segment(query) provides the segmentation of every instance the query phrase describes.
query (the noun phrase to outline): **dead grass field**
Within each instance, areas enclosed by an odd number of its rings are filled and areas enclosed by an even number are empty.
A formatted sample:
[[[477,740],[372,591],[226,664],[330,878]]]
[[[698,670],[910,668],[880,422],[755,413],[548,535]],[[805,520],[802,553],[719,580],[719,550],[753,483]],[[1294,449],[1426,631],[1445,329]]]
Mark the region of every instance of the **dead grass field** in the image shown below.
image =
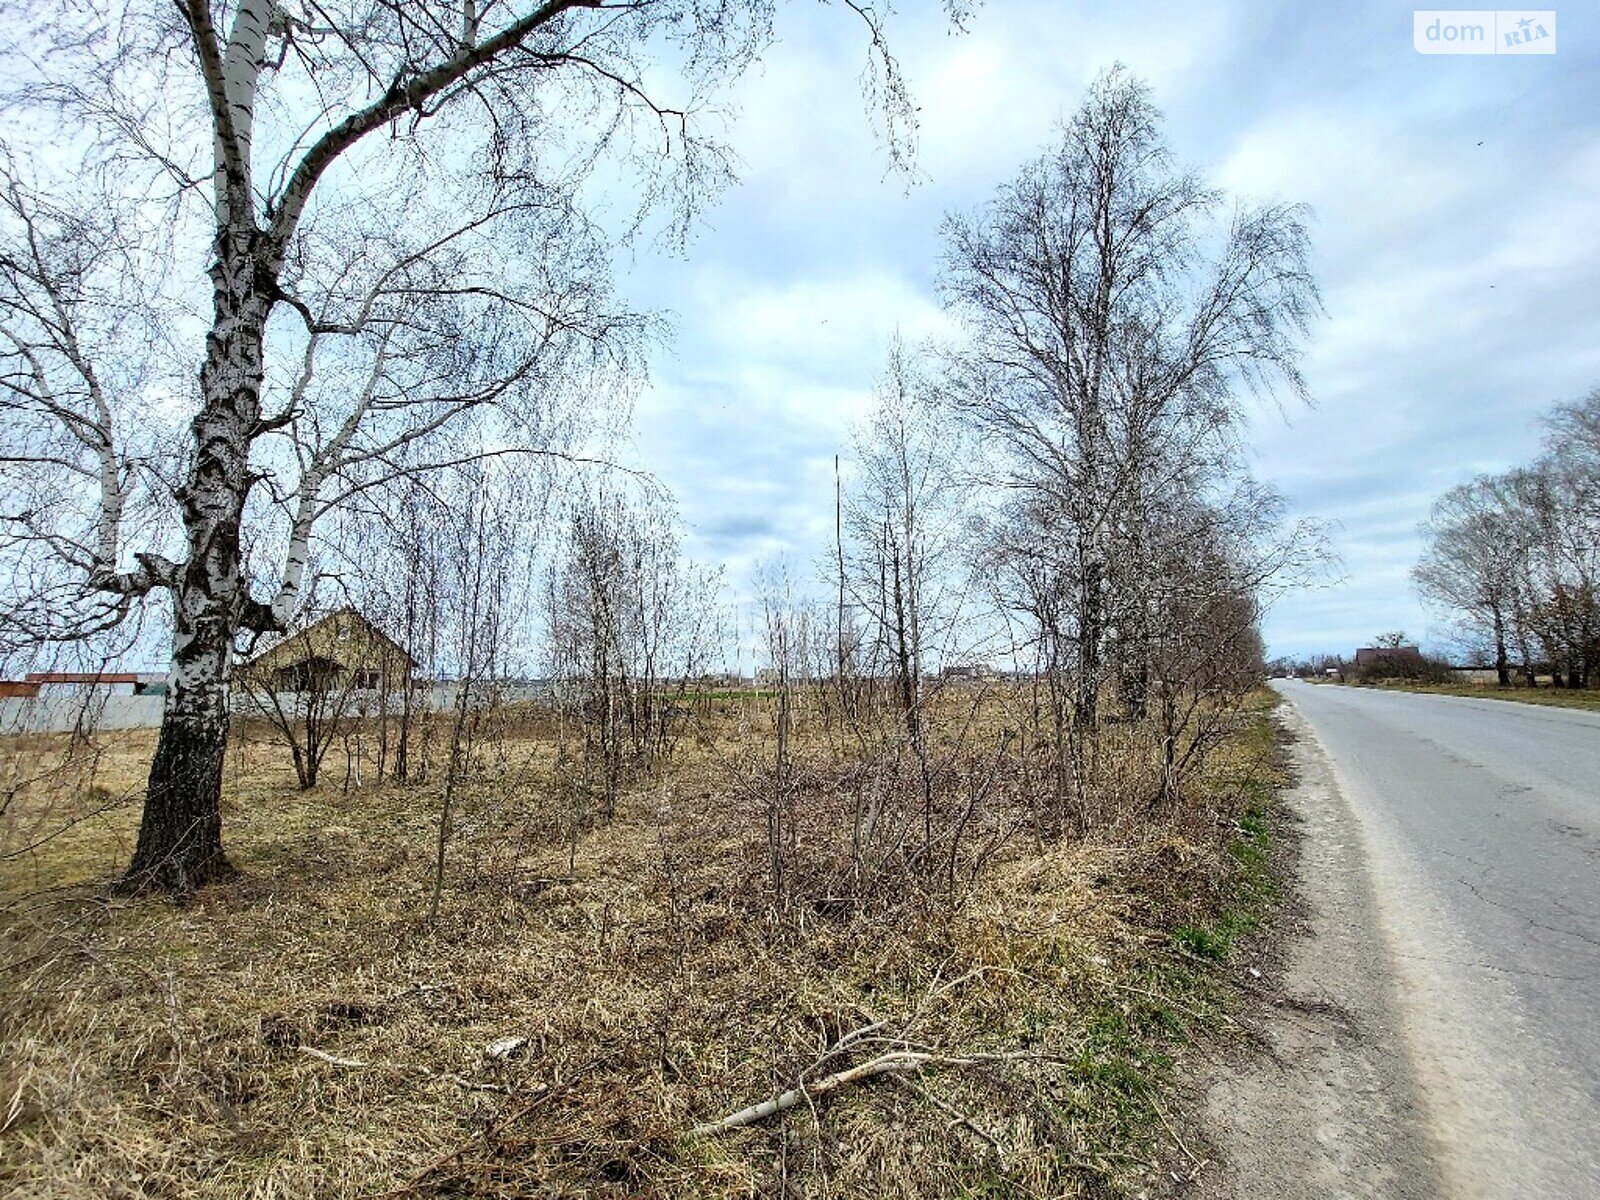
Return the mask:
[[[282,754],[256,730],[236,737],[225,796],[225,836],[241,877],[185,904],[109,897],[105,887],[128,857],[152,734],[106,734],[42,783],[10,788],[1,865],[0,1190],[17,1197],[401,1197],[1110,1196],[1159,1191],[1197,1168],[1165,1089],[1189,1035],[1215,1022],[1224,997],[1215,964],[1269,896],[1263,816],[1276,780],[1265,696],[1248,712],[1186,812],[1157,823],[1118,817],[1109,796],[1096,834],[1038,849],[1020,835],[998,847],[970,890],[887,888],[857,903],[832,896],[843,824],[837,768],[818,760],[797,803],[804,861],[817,864],[789,904],[774,906],[766,882],[763,814],[726,763],[752,751],[749,714],[727,720],[628,797],[616,819],[570,839],[550,770],[553,744],[535,724],[515,732],[462,806],[437,925],[427,923],[438,786],[340,788],[338,767],[315,792],[298,793]],[[921,1071],[884,1073],[744,1128],[694,1138],[693,1127],[890,1050],[930,1055]],[[65,761],[68,743],[54,737],[14,740],[0,751],[13,782]]]

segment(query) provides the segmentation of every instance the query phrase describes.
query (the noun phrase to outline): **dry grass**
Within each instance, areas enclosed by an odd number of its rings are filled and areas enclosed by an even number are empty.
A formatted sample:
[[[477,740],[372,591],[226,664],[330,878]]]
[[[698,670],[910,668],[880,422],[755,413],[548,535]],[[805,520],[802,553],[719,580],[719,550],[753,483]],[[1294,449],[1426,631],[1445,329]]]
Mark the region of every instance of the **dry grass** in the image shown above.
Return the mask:
[[[253,735],[236,739],[224,811],[231,855],[244,874],[185,905],[109,898],[103,888],[128,855],[149,734],[117,734],[72,754],[65,739],[22,739],[4,747],[14,781],[54,770],[44,781],[13,788],[0,886],[5,1001],[0,1009],[0,1186],[16,1197],[682,1196],[1036,1196],[1133,1194],[1191,1166],[1150,1099],[1190,1025],[1212,1015],[1218,997],[1203,971],[1174,949],[1173,930],[1205,926],[1224,910],[1238,862],[1227,852],[1240,808],[1270,774],[1259,714],[1248,720],[1190,809],[1159,823],[1107,818],[1096,836],[1036,851],[1022,835],[1005,842],[963,897],[904,885],[879,887],[866,902],[840,902],[842,771],[823,757],[810,761],[796,805],[809,874],[786,905],[774,906],[766,881],[762,815],[732,764],[759,750],[760,719],[735,711],[660,778],[632,793],[614,823],[584,831],[572,853],[547,727],[520,726],[462,809],[439,924],[425,923],[438,790],[388,785],[298,793],[277,751]],[[687,1130],[861,1057],[825,1054],[845,1034],[878,1021],[878,1035],[940,1055],[1005,1054],[1009,1058],[870,1081],[739,1132],[692,1140]],[[1018,797],[995,796],[985,829],[1014,828]],[[514,1037],[517,1049],[498,1058],[488,1048]]]

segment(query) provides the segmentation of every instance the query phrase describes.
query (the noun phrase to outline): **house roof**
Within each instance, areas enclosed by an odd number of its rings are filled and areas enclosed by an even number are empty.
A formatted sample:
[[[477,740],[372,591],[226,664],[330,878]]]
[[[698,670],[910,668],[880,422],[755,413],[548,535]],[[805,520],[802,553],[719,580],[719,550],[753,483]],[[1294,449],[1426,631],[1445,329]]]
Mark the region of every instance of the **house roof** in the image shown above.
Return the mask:
[[[305,626],[286,635],[244,661],[241,665],[250,666],[278,653],[284,646],[295,639],[313,637],[319,629],[337,622],[341,617],[348,616],[356,619],[370,636],[404,659],[409,670],[418,665],[416,660],[410,653],[369,618],[353,606],[346,605],[332,611]]]

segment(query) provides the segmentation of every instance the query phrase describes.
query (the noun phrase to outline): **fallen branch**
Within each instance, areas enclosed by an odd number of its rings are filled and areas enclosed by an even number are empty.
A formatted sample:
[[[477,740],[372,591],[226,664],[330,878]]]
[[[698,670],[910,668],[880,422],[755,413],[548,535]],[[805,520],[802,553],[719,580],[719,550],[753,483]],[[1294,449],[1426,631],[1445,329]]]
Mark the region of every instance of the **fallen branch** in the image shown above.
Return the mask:
[[[934,1005],[969,982],[1001,968],[979,966],[941,985],[938,977],[945,964],[941,962],[933,984],[894,1036],[883,1036],[880,1031],[891,1022],[885,1018],[849,1031],[836,1040],[811,1067],[802,1072],[796,1086],[718,1120],[698,1125],[688,1132],[694,1138],[716,1135],[756,1123],[783,1112],[805,1101],[809,1102],[850,1085],[880,1075],[902,1075],[915,1072],[926,1066],[970,1066],[984,1063],[1051,1059],[1055,1057],[1028,1051],[944,1055],[920,1048],[907,1037],[913,1025]],[[844,1051],[871,1042],[897,1046],[859,1064],[813,1080],[809,1076]]]
[[[1030,1061],[1056,1061],[1056,1056],[1021,1051],[950,1056],[921,1051],[900,1050],[888,1052],[860,1064],[785,1091],[716,1121],[699,1125],[690,1130],[689,1135],[695,1138],[714,1135],[753,1124],[794,1107],[803,1100],[819,1098],[853,1084],[879,1075],[915,1072],[926,1066],[962,1067],[999,1062]]]
[[[946,1059],[925,1052],[897,1051],[887,1053],[857,1065],[783,1092],[757,1104],[747,1107],[719,1120],[694,1127],[690,1132],[690,1137],[710,1136],[756,1123],[798,1105],[803,1099],[821,1097],[862,1080],[889,1073],[914,1071],[930,1063],[945,1065],[961,1065],[972,1060]]]

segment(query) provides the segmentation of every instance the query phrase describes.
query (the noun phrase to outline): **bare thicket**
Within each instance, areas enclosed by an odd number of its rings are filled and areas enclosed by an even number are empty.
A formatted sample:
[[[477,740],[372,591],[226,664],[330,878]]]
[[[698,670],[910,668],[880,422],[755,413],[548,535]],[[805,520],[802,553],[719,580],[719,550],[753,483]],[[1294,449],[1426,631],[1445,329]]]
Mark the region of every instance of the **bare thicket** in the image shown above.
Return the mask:
[[[1179,803],[1186,782],[1231,732],[1236,705],[1261,681],[1264,669],[1261,621],[1267,607],[1284,589],[1309,582],[1330,565],[1319,527],[1286,521],[1283,502],[1272,490],[1244,478],[1226,492],[1212,490],[1207,500],[1166,506],[1161,519],[1147,529],[1150,574],[1142,586],[1143,612],[1139,719],[1151,729],[1158,749],[1159,783],[1151,805]]]
[[[875,405],[855,440],[855,472],[843,520],[850,539],[841,561],[843,594],[857,626],[848,637],[855,672],[887,688],[887,709],[895,724],[883,732],[915,761],[921,799],[922,853],[933,853],[933,772],[930,750],[932,666],[954,652],[953,636],[959,624],[960,569],[957,546],[964,494],[957,433],[940,408],[934,385],[907,347],[895,339]],[[858,705],[852,716],[859,727],[864,715]]]
[[[483,763],[477,761],[483,739],[501,740],[507,699],[504,693],[515,648],[514,631],[530,614],[525,599],[532,578],[526,567],[524,523],[528,515],[526,490],[483,464],[474,464],[457,473],[458,490],[446,506],[443,571],[446,593],[449,663],[454,692],[449,712],[429,921],[437,920],[460,794],[472,780],[486,773],[506,774],[507,762]]]
[[[7,109],[30,116],[0,163],[0,392],[6,404],[4,557],[9,585],[2,648],[13,652],[110,628],[147,603],[163,604],[172,628],[170,693],[127,884],[184,890],[226,873],[219,804],[235,638],[288,631],[303,598],[306,560],[324,517],[356,495],[460,461],[450,434],[463,419],[497,424],[495,437],[467,454],[559,454],[595,395],[616,390],[601,374],[629,369],[648,324],[611,299],[608,237],[583,206],[585,181],[597,173],[637,180],[637,227],[658,211],[678,230],[730,176],[725,153],[700,120],[716,88],[743,72],[770,40],[771,4],[702,5],[695,0],[478,4],[368,0],[306,6],[287,0],[134,0],[109,17],[98,9],[36,5],[9,26]],[[868,27],[873,95],[895,148],[906,148],[912,111],[875,10],[855,8]]]
[[[669,505],[653,492],[631,501],[619,492],[598,489],[580,494],[566,506],[563,543],[549,577],[547,623],[554,700],[563,714],[575,718],[579,742],[576,762],[562,761],[571,771],[575,803],[589,816],[610,820],[622,790],[667,757],[685,727],[689,703],[719,659],[719,575],[696,568],[682,557]]]
[[[770,567],[762,584],[761,604],[762,644],[767,666],[757,676],[757,683],[771,690],[770,725],[770,761],[761,764],[756,773],[757,789],[764,800],[769,877],[772,893],[780,902],[787,898],[798,849],[796,794],[799,786],[795,746],[798,702],[803,695],[810,664],[808,645],[816,631],[808,606],[797,600],[786,569]]]
[[[366,699],[375,691],[367,685],[367,673],[379,674],[378,660],[358,658],[338,673],[316,669],[316,649],[306,632],[326,614],[310,604],[304,612],[304,624],[268,645],[291,652],[303,662],[296,679],[254,671],[246,667],[234,673],[240,709],[262,713],[288,751],[299,787],[305,791],[318,785],[325,756],[335,744],[359,736],[358,727],[368,715]]]
[[[414,664],[409,678],[392,677],[378,701],[377,775],[401,783],[426,783],[429,777],[431,687],[442,671],[449,526],[448,491],[411,478],[377,496],[362,525],[369,566],[362,576],[370,582],[364,609],[381,628],[389,631]]]
[[[1600,391],[1583,400],[1556,407],[1546,419],[1543,453],[1530,465],[1496,476],[1483,476],[1450,490],[1437,500],[1422,530],[1424,552],[1412,575],[1419,593],[1456,621],[1455,638],[1468,653],[1494,665],[1500,687],[1509,686],[1514,672],[1531,686],[1538,674],[1549,673],[1556,687],[1580,688],[1600,684]]]

